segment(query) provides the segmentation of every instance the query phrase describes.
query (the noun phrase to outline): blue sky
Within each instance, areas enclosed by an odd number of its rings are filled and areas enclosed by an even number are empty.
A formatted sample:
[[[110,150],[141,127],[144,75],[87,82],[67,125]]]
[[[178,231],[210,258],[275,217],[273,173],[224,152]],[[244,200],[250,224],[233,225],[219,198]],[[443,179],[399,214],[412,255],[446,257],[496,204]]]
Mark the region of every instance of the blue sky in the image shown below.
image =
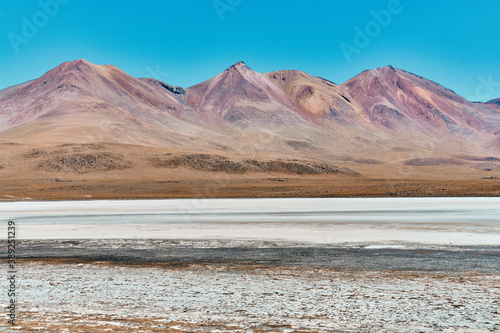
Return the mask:
[[[16,1],[0,0],[0,89],[39,77],[45,72],[65,61],[83,58],[97,64],[113,64],[136,77],[155,77],[171,84],[187,87],[212,77],[238,61],[243,61],[259,73],[283,69],[300,69],[310,74],[323,77],[340,84],[364,70],[390,65],[421,75],[452,89],[466,98],[483,101],[500,97],[500,0],[464,1],[433,0],[311,1],[210,0],[200,1],[156,1],[60,0]]]

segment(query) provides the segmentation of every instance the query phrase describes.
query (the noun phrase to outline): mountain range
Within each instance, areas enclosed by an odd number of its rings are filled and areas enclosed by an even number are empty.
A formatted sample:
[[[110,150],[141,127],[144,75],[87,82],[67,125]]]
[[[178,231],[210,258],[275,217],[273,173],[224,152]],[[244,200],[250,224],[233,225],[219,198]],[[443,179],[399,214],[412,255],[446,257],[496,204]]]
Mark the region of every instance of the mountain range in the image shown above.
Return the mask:
[[[500,170],[500,99],[484,103],[469,101],[449,89],[415,74],[389,66],[365,71],[341,84],[297,70],[282,70],[260,74],[241,62],[233,65],[214,77],[188,88],[179,87],[151,78],[136,78],[112,65],[95,65],[83,59],[62,63],[39,78],[0,91],[0,144],[28,147],[56,147],[67,144],[81,145],[95,143],[114,145],[111,150],[119,151],[120,145],[156,148],[184,154],[209,154],[232,160],[252,157],[259,161],[295,160],[316,163],[314,168],[332,164],[356,174],[369,174],[363,166],[370,165],[402,165],[423,166],[468,164],[473,160],[490,164],[482,169]],[[205,163],[197,157],[195,162],[184,161],[186,165]],[[249,166],[245,164],[235,170],[247,170]]]
[[[328,153],[375,150],[385,152],[417,146],[419,148],[443,146],[443,149],[467,152],[497,152],[500,148],[500,111],[498,100],[485,103],[475,103],[464,99],[451,90],[424,78],[390,66],[365,71],[340,85],[297,70],[285,70],[259,74],[240,61],[211,79],[185,89],[150,78],[135,78],[111,65],[96,65],[83,60],[63,63],[37,79],[0,91],[0,140],[22,143],[81,143],[94,141],[168,147],[192,150],[218,150],[242,152],[253,147],[284,153],[304,153],[312,151]],[[266,137],[259,144],[259,137]]]

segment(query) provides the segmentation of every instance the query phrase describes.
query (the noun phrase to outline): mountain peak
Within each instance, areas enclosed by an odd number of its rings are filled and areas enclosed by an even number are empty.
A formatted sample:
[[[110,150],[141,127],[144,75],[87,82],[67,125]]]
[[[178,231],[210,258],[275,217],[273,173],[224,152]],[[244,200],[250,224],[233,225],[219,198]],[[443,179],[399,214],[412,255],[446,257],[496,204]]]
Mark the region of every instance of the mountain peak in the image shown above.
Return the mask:
[[[63,62],[58,66],[47,72],[44,76],[47,75],[51,76],[56,74],[61,75],[64,73],[84,70],[87,71],[91,70],[95,70],[101,67],[101,66],[93,64],[84,59],[78,59],[76,60]]]
[[[87,81],[90,76],[94,76],[98,72],[100,71],[101,66],[93,64],[83,59],[76,59],[78,60],[68,61],[63,63],[51,70],[44,74],[40,79],[43,79],[44,82],[57,81],[58,83],[75,84],[75,80],[77,81],[82,80]]]
[[[240,61],[236,63],[231,66],[232,67],[245,66],[247,65],[243,62],[245,61]]]
[[[47,91],[56,91],[60,92],[67,91],[78,91],[82,93],[87,93],[115,85],[119,86],[122,84],[131,80],[129,75],[115,67],[110,65],[96,65],[84,59],[78,59],[71,61],[67,61],[47,72],[41,77],[33,82],[33,85],[38,87],[38,89],[44,89]],[[121,78],[117,82],[117,77]],[[114,90],[119,89],[115,87]]]
[[[76,68],[80,66],[86,66],[93,67],[98,65],[96,65],[91,63],[84,59],[76,59],[78,60],[68,61],[63,63],[59,66],[57,67],[61,67],[65,69],[71,69]]]
[[[395,73],[399,73],[400,71],[401,70],[397,69],[390,65],[385,66],[381,67],[371,70],[367,71],[373,74],[384,75],[392,75]]]
[[[78,60],[74,60],[70,62],[71,64],[78,65],[84,64],[87,65],[92,65],[91,63],[84,59],[76,59]]]
[[[405,71],[395,68],[391,65],[387,65],[387,66],[370,69],[365,70],[354,77],[343,83],[351,84],[360,80],[368,79],[372,78],[376,78],[384,80],[392,78],[395,75],[399,75],[405,73]]]
[[[227,69],[228,70],[234,69],[239,70],[243,69],[244,70],[251,70],[251,68],[246,65],[243,61],[241,61],[239,62],[234,64]]]

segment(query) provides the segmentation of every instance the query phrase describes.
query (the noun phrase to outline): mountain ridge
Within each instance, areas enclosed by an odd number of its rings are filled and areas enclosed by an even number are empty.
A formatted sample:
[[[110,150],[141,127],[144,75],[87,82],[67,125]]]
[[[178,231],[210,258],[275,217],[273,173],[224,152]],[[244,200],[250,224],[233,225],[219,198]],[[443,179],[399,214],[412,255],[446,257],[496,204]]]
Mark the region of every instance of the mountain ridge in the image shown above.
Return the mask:
[[[260,150],[307,158],[337,156],[357,154],[366,155],[368,151],[379,151],[383,154],[394,156],[394,151],[413,149],[420,151],[433,147],[470,153],[477,151],[493,154],[500,139],[500,116],[495,101],[488,103],[471,103],[447,88],[420,76],[389,65],[365,71],[338,85],[331,81],[296,70],[282,70],[264,73],[254,71],[242,61],[235,63],[219,74],[191,87],[184,88],[149,78],[136,78],[112,65],[96,65],[82,59],[62,63],[38,78],[0,91],[0,140],[23,143],[42,142],[49,144],[67,142],[83,143],[97,141],[158,146],[197,151],[223,150],[241,152],[255,148],[255,138],[264,133],[272,133],[270,142],[258,145]]]

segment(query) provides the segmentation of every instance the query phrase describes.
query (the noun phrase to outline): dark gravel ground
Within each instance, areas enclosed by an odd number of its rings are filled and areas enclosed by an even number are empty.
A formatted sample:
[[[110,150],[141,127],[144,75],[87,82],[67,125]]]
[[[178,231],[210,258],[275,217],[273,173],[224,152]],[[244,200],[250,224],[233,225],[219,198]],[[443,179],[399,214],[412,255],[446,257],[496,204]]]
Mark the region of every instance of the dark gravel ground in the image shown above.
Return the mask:
[[[329,245],[318,245],[291,243],[282,244],[273,242],[200,240],[115,239],[109,240],[83,239],[79,240],[17,240],[17,259],[46,259],[50,258],[73,259],[83,261],[110,261],[125,264],[165,263],[178,264],[188,264],[192,263],[218,265],[247,264],[256,264],[276,266],[294,266],[357,270],[378,271],[396,270],[401,271],[478,271],[496,274],[500,273],[500,246],[464,246],[418,245],[410,246],[406,249],[394,248],[363,248],[367,244]],[[6,241],[2,240],[0,244],[1,248],[7,248]],[[0,258],[5,259],[5,250]]]

